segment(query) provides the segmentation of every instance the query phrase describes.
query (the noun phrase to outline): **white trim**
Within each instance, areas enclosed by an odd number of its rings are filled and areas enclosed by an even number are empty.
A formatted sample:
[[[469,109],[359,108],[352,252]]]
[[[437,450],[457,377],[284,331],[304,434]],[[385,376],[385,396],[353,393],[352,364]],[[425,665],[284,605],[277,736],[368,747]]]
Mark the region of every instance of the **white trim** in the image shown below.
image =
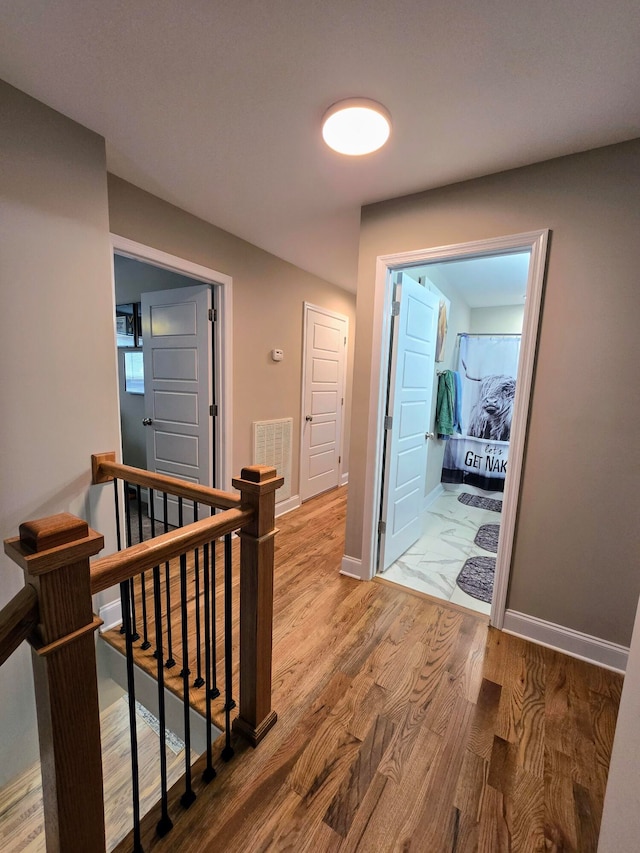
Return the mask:
[[[103,625],[99,628],[101,634],[121,624],[122,622],[122,612],[120,599],[119,598],[104,605],[99,608],[99,618],[103,620]]]
[[[300,507],[301,505],[301,500],[299,495],[294,495],[287,499],[275,504],[275,516],[278,517],[283,515]]]
[[[367,580],[370,578],[363,576],[363,561],[359,559],[344,555],[342,559],[340,574],[359,580]]]
[[[508,585],[529,407],[547,250],[548,229],[461,244],[385,255],[377,257],[374,293],[369,416],[367,440],[367,468],[365,476],[362,540],[362,576],[367,579],[374,577],[377,546],[377,531],[383,464],[383,422],[386,406],[392,295],[391,271],[407,265],[444,260],[487,256],[529,250],[531,254],[514,411],[514,424],[511,437],[509,474],[506,478],[502,530],[497,558],[491,621],[498,628],[502,627]]]
[[[427,495],[424,500],[423,511],[428,509],[445,491],[442,483],[438,483]]]
[[[340,482],[339,486],[344,486],[348,484],[349,476],[349,472],[347,471],[348,472],[343,472],[341,475]]]
[[[626,670],[629,648],[553,623],[512,610],[505,610],[503,629],[506,633],[515,635],[571,656],[623,674]]]
[[[233,458],[232,438],[233,434],[233,403],[232,399],[233,367],[233,284],[232,277],[212,269],[113,233],[111,233],[112,258],[114,253],[134,259],[147,261],[155,265],[193,278],[214,285],[214,306],[219,308],[219,333],[217,337],[215,357],[216,385],[219,390],[219,416],[218,443],[223,446],[215,449],[218,461],[218,466],[215,487],[230,490],[231,486]],[[115,298],[115,278],[112,259],[112,270]],[[219,305],[216,306],[216,296],[219,296]]]
[[[117,254],[137,260],[142,259],[152,261],[154,265],[201,280],[206,283],[229,284],[232,280],[230,276],[218,272],[212,269],[190,261],[184,258],[170,254],[147,245],[134,241],[112,232],[111,237],[112,248]]]
[[[501,531],[496,558],[496,567],[490,617],[491,624],[500,629],[503,625],[510,573],[523,463],[530,407],[530,402],[536,354],[542,296],[547,254],[548,230],[529,235],[529,246],[531,250],[516,388],[509,448],[509,463],[505,483],[501,521]]]
[[[300,408],[301,412],[300,423],[299,489],[303,493],[302,484],[303,459],[304,447],[305,403],[306,357],[308,311],[312,310],[345,322],[345,336],[342,384],[342,398],[339,446],[339,454],[340,460],[337,486],[342,484],[343,473],[342,472],[344,452],[345,417],[346,406],[344,405],[347,383],[347,364],[349,341],[349,317],[340,313],[305,301],[303,301],[303,329],[301,383],[301,391]],[[305,495],[304,501],[317,495]]]

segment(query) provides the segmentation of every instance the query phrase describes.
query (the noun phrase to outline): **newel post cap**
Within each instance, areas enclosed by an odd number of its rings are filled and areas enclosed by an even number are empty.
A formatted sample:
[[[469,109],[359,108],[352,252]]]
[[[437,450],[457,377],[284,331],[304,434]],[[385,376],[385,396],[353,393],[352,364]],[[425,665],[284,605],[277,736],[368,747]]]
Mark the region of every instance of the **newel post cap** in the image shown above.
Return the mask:
[[[24,522],[19,527],[20,536],[5,540],[5,553],[26,571],[33,575],[41,574],[58,569],[72,562],[94,556],[104,547],[104,537],[91,529],[85,521],[69,513],[63,512],[45,518]]]
[[[249,492],[261,494],[265,494],[279,489],[284,484],[284,477],[277,477],[277,471],[273,466],[255,465],[242,468],[240,477],[232,479],[232,486],[242,492]]]

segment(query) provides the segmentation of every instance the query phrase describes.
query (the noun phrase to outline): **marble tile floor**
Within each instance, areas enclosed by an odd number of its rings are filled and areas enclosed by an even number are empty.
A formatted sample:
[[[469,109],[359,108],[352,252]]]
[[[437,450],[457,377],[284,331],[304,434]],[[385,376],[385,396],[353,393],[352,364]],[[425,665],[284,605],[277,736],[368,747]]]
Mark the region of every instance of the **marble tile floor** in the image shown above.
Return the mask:
[[[466,486],[448,486],[427,510],[425,518],[424,531],[420,539],[382,574],[385,579],[406,587],[434,596],[485,614],[490,614],[490,605],[467,594],[457,586],[456,579],[466,559],[472,556],[496,556],[474,544],[474,540],[480,525],[500,523],[500,513],[466,505],[457,500],[462,491],[500,500],[504,497],[501,493],[492,493]]]

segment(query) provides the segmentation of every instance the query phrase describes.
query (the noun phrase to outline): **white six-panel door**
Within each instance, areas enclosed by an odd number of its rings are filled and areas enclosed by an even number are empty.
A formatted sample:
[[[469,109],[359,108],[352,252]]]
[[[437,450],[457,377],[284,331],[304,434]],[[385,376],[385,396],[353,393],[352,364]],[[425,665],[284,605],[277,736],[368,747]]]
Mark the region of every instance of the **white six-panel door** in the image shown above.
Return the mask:
[[[346,346],[348,331],[348,318],[305,303],[302,431],[300,473],[300,498],[305,500],[338,485],[340,481],[340,463],[345,384]]]
[[[434,426],[430,423],[435,365],[435,352],[439,298],[404,274],[401,285],[396,285],[395,301],[399,303],[399,314],[394,318],[393,341],[390,375],[388,414],[391,418],[391,426],[386,432],[383,495],[381,519],[385,529],[381,537],[379,566],[383,572],[421,536],[422,529],[429,434]]]
[[[213,292],[208,284],[191,287],[142,294],[142,304],[147,466],[149,470],[208,486],[213,486],[213,420],[211,411],[212,397],[212,323],[210,319]],[[168,521],[177,525],[178,517],[177,500],[169,500]],[[185,500],[183,522],[193,521],[192,503]],[[155,508],[157,518],[163,518],[162,503],[157,497]]]

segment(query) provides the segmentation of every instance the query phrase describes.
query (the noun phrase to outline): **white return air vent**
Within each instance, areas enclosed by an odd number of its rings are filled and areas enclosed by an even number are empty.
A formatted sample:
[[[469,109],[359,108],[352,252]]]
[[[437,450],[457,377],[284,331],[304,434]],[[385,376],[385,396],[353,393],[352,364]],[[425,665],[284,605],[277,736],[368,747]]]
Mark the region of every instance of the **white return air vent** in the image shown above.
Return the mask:
[[[279,476],[284,477],[284,485],[276,492],[276,501],[279,503],[291,497],[292,438],[293,418],[284,418],[272,420],[253,422],[253,464],[262,465],[269,465],[275,467]]]

